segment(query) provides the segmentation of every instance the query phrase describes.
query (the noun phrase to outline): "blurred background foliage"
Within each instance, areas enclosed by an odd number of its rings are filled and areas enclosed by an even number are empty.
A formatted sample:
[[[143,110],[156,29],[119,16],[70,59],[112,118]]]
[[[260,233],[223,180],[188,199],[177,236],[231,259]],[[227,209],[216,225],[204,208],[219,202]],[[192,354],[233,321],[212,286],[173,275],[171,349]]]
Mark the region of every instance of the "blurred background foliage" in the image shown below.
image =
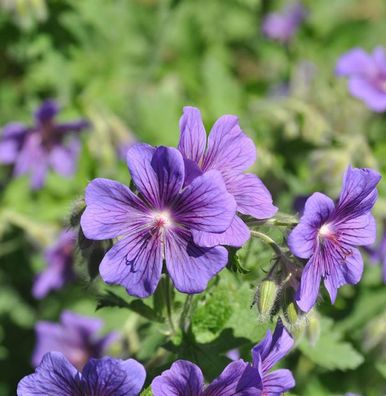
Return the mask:
[[[228,360],[225,353],[238,346],[244,358],[249,359],[249,348],[261,339],[268,325],[260,322],[255,308],[250,308],[256,286],[270,264],[271,252],[255,241],[241,252],[241,264],[250,271],[244,275],[224,271],[213,283],[208,292],[196,298],[190,339],[169,338],[163,318],[150,324],[143,318],[163,309],[159,296],[145,301],[151,312],[138,306],[119,288],[108,288],[115,293],[103,298],[106,287],[98,278],[90,283],[85,263],[78,251],[76,262],[77,281],[39,301],[31,297],[32,279],[45,265],[41,251],[52,243],[60,229],[68,224],[75,201],[81,198],[87,182],[95,177],[108,177],[130,183],[124,161],[117,155],[117,146],[139,140],[155,145],[175,145],[179,139],[178,121],[184,104],[200,107],[208,129],[222,113],[238,114],[243,129],[254,139],[258,150],[258,160],[253,170],[263,179],[283,212],[294,213],[293,202],[296,197],[321,190],[335,197],[339,192],[342,175],[347,164],[378,169],[386,176],[386,120],[384,115],[371,113],[361,102],[349,96],[345,81],[336,79],[333,72],[337,57],[354,46],[368,50],[386,43],[386,2],[379,0],[304,1],[309,16],[288,46],[264,38],[261,32],[262,19],[267,12],[281,7],[285,2],[260,0],[0,0],[0,124],[18,120],[31,124],[31,113],[44,98],[56,98],[63,108],[60,119],[87,117],[93,126],[82,135],[83,147],[77,173],[72,180],[51,174],[44,189],[35,193],[30,190],[27,178],[10,179],[6,166],[0,169],[0,395],[12,395],[19,379],[31,371],[30,361],[35,339],[33,327],[37,320],[57,320],[63,308],[105,319],[105,332],[114,329],[121,332],[127,348],[113,347],[111,354],[135,356],[146,363],[151,376],[168,366],[173,353],[199,362],[208,379],[218,375]],[[298,347],[283,364],[292,370],[298,383],[292,394],[316,396],[355,392],[371,396],[386,393],[386,291],[379,266],[366,266],[364,278],[358,287],[345,286],[333,308],[326,297],[317,317],[309,319],[311,334],[300,337]],[[380,183],[380,198],[375,210],[379,223],[386,215],[386,183]],[[95,312],[98,295],[102,306],[121,304],[122,309],[108,308]],[[182,296],[176,296],[177,309],[183,303]],[[279,231],[275,238],[286,237]]]

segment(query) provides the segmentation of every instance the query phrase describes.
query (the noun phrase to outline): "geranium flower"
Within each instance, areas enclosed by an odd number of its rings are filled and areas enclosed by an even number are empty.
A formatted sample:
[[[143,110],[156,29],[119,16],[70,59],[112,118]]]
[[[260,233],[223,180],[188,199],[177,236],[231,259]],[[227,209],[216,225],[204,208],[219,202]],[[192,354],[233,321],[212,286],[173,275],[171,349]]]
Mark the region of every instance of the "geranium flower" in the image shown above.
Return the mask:
[[[139,194],[134,194],[129,188],[113,180],[95,179],[87,186],[85,198],[87,207],[81,218],[81,226],[87,239],[100,240],[118,238],[118,242],[107,252],[100,265],[100,273],[105,282],[124,286],[128,293],[140,297],[147,297],[153,293],[160,279],[163,260],[176,288],[183,293],[197,293],[204,290],[209,280],[227,265],[228,251],[222,247],[207,248],[198,246],[192,239],[193,230],[215,233],[222,233],[230,226],[236,210],[236,204],[231,194],[227,192],[220,173],[216,171],[208,172],[194,179],[188,186],[184,186],[186,171],[182,155],[177,149],[164,147],[154,148],[145,144],[134,144],[127,153],[128,168]]]
[[[335,71],[338,76],[344,76],[349,78],[349,91],[351,95],[363,101],[368,108],[376,112],[384,112],[386,109],[386,55],[383,47],[376,47],[371,54],[366,53],[362,48],[355,48],[344,54],[338,59]]]
[[[199,109],[192,107],[185,107],[180,122],[180,128],[181,134],[178,149],[183,154],[186,166],[189,171],[187,183],[199,175],[212,170],[218,170],[223,177],[228,192],[233,195],[237,204],[237,211],[241,214],[249,215],[259,219],[264,219],[272,217],[278,209],[273,205],[271,194],[258,177],[253,174],[243,173],[256,161],[256,149],[252,140],[240,128],[237,117],[232,115],[225,115],[218,119],[212,128],[207,141],[206,133]],[[231,226],[222,233],[199,230],[194,230],[192,234],[195,242],[199,245],[209,247],[219,245],[241,246],[249,239],[250,235],[249,227],[235,214]]]
[[[17,391],[18,396],[44,395],[57,396],[94,396],[98,395],[109,396],[138,396],[144,384],[146,373],[144,368],[140,363],[133,359],[123,360],[106,357],[99,359],[90,359],[80,373],[66,358],[61,352],[50,352],[45,355],[36,372],[23,378],[18,384]]]
[[[288,43],[292,38],[305,18],[307,13],[302,4],[297,2],[289,5],[279,12],[274,12],[267,14],[263,21],[262,30],[265,35],[269,38],[284,43]]]
[[[80,149],[79,139],[72,134],[80,131],[88,126],[88,122],[84,120],[80,120],[67,123],[56,123],[55,118],[59,110],[57,105],[53,100],[48,100],[41,105],[35,113],[35,126],[28,127],[20,123],[9,123],[4,128],[0,140],[0,163],[7,164],[12,164],[14,167],[14,175],[30,174],[31,189],[40,189],[44,184],[49,167],[50,168],[62,176],[69,177],[74,174]]]
[[[306,201],[304,213],[299,223],[289,235],[288,243],[293,254],[308,261],[302,273],[300,286],[296,298],[298,306],[307,313],[315,303],[319,292],[320,284],[322,278],[333,303],[335,302],[338,288],[346,284],[357,284],[361,278],[363,270],[363,260],[357,246],[371,245],[375,241],[376,233],[375,221],[370,212],[376,201],[377,197],[376,187],[381,178],[378,173],[370,169],[357,169],[349,167],[345,174],[341,193],[337,203],[322,193],[315,193]]]
[[[268,330],[264,339],[252,349],[253,363],[253,367],[257,368],[263,385],[262,388],[264,396],[276,396],[288,391],[295,386],[295,381],[291,372],[287,369],[279,369],[271,372],[272,367],[285,356],[286,356],[294,344],[294,341],[284,326],[283,326],[281,321],[279,321],[273,334]]]
[[[44,256],[47,263],[46,269],[37,276],[34,282],[32,293],[35,298],[39,299],[43,298],[52,290],[56,290],[61,288],[68,282],[74,279],[75,275],[73,269],[74,254],[76,243],[76,235],[74,231],[70,230],[66,230],[61,233],[57,241],[44,252]]]
[[[35,348],[33,353],[32,362],[35,367],[39,365],[44,355],[49,352],[54,351],[63,353],[70,362],[79,369],[82,369],[85,363],[92,357],[97,358],[101,357],[107,348],[117,337],[117,333],[109,333],[103,337],[98,335],[104,324],[100,319],[91,317],[83,316],[69,311],[65,311],[61,314],[59,323],[44,321],[38,321],[35,326],[36,336],[37,338]]]
[[[268,331],[266,337],[252,349],[253,363],[252,365],[241,359],[231,362],[215,380],[205,387],[203,374],[198,366],[186,360],[179,360],[172,364],[171,368],[154,379],[151,385],[153,396],[183,396],[187,395],[202,396],[278,396],[295,386],[295,382],[290,371],[285,368],[270,372],[271,368],[290,351],[293,345],[293,340],[280,321],[278,323],[273,335]]]

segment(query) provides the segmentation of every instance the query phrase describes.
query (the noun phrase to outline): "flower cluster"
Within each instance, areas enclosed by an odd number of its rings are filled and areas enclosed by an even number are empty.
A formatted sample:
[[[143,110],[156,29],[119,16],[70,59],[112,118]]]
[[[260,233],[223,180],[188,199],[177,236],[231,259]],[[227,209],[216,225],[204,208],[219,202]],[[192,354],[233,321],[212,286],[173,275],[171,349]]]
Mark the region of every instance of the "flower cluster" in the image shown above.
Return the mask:
[[[295,386],[295,382],[290,371],[283,369],[270,372],[271,368],[290,351],[293,345],[293,340],[283,325],[279,321],[273,334],[268,331],[266,337],[252,349],[253,362],[250,364],[240,359],[229,364],[217,378],[208,386],[204,388],[204,377],[199,367],[189,361],[179,360],[173,363],[172,367],[161,374],[152,381],[151,388],[154,396],[186,395],[203,396],[264,395],[271,396],[278,395],[289,390]],[[61,352],[50,352],[45,355],[35,373],[24,378],[20,381],[17,392],[18,396],[56,394],[63,396],[90,395],[135,396],[142,390],[146,375],[143,365],[132,359],[124,361],[107,357],[100,359],[90,359],[85,365],[81,372],[74,368]]]
[[[59,123],[55,122],[55,118],[59,110],[58,106],[53,100],[47,100],[39,107],[35,113],[35,125],[30,127],[18,122],[12,122],[5,126],[0,137],[0,163],[13,165],[13,171],[15,176],[26,174],[30,175],[31,188],[38,189],[44,185],[48,169],[51,168],[56,172],[62,176],[69,177],[74,174],[79,153],[80,145],[78,137],[74,134],[88,127],[88,122],[84,120],[80,120],[66,123]]]
[[[181,137],[178,149],[166,147],[155,148],[145,144],[135,144],[127,151],[127,163],[136,192],[117,182],[105,179],[95,179],[87,186],[85,198],[86,209],[81,219],[81,227],[86,237],[95,240],[118,238],[118,242],[108,251],[100,265],[100,273],[105,282],[124,286],[130,294],[140,297],[147,297],[154,292],[160,279],[163,260],[176,288],[183,293],[199,293],[205,289],[209,280],[226,266],[228,259],[228,252],[222,245],[241,246],[249,237],[249,229],[236,213],[248,214],[259,219],[270,218],[276,211],[270,193],[256,176],[242,173],[256,160],[255,146],[239,127],[237,116],[223,116],[215,123],[209,136],[206,149],[206,135],[198,109],[187,107],[181,119]]]

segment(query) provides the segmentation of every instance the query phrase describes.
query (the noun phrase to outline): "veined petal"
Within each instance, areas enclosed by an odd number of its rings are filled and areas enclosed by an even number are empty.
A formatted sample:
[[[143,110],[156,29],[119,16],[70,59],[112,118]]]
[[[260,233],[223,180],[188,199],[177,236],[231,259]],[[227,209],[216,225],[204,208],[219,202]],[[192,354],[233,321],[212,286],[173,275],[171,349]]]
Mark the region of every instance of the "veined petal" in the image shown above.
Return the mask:
[[[160,206],[159,199],[158,180],[155,171],[151,165],[151,162],[156,149],[148,144],[136,143],[131,146],[127,151],[127,155],[126,159],[130,174],[135,185],[140,192],[151,206],[159,208]]]
[[[273,336],[270,331],[268,331],[265,338],[257,345],[253,348],[252,352],[254,367],[256,362],[259,362],[259,355],[261,359],[262,369],[264,377],[267,372],[278,362],[285,356],[286,356],[294,344],[294,340],[283,325],[281,321],[278,321]]]
[[[263,381],[264,385],[264,395],[271,396],[279,396],[291,389],[295,386],[295,381],[293,376],[290,370],[286,369],[279,369],[270,373],[265,376]]]
[[[204,157],[202,168],[206,171],[210,169],[216,169],[222,172],[233,171],[244,171],[254,163],[256,159],[256,150],[254,142],[240,129],[238,117],[231,115],[224,115],[218,119],[212,128],[208,138],[208,147]]]
[[[203,396],[236,396],[259,395],[262,391],[262,383],[258,371],[242,360],[238,360],[229,364],[223,371],[206,389],[203,393]]]
[[[333,201],[325,195],[320,193],[313,193],[307,200],[305,206],[304,213],[299,223],[288,236],[288,244],[293,254],[301,258],[308,258],[313,254],[316,242],[317,234],[321,225],[328,220],[334,210],[335,206]]]
[[[179,150],[185,158],[194,161],[199,165],[205,150],[206,144],[206,132],[202,121],[200,109],[188,106],[183,108],[183,114],[180,120],[180,140],[178,146]]]
[[[186,231],[181,229],[166,233],[165,236],[165,258],[167,269],[177,290],[184,293],[192,294],[202,292],[207,286],[208,281],[226,266],[228,258],[227,250],[223,247],[206,248],[195,245],[190,234]]]
[[[347,247],[350,253],[343,261],[341,257],[337,255],[331,259],[333,262],[331,266],[331,272],[325,275],[324,282],[325,286],[330,296],[331,302],[334,303],[336,298],[337,293],[337,289],[346,284],[355,284],[359,282],[362,276],[363,270],[363,260],[359,250],[355,248],[351,248]]]
[[[272,217],[278,210],[272,203],[272,196],[261,180],[256,176],[252,174],[236,174],[230,177],[226,177],[225,181],[228,192],[234,196],[237,204],[237,209],[240,213],[252,216],[258,219],[264,219]]]
[[[315,305],[319,292],[321,278],[321,274],[313,255],[310,259],[305,267],[304,267],[301,278],[300,286],[296,294],[296,302],[300,309],[304,312],[308,312]]]
[[[377,172],[371,169],[366,168],[360,169],[349,166],[343,178],[343,185],[336,212],[337,218],[343,221],[364,215],[371,210],[375,203],[377,196],[377,192],[376,187],[382,176]]]
[[[158,201],[161,205],[160,210],[175,200],[177,195],[183,187],[185,176],[184,160],[180,152],[176,148],[162,147],[163,146],[157,148],[152,158],[151,165],[155,172],[157,177],[159,194]]]
[[[125,234],[128,227],[137,224],[145,224],[146,220],[144,217],[147,210],[142,202],[131,192],[129,188],[113,180],[98,178],[89,183],[85,193],[86,209],[81,218],[81,227],[86,237],[93,240],[103,240],[120,236]]]
[[[376,225],[374,217],[370,213],[351,219],[350,219],[335,226],[339,236],[339,241],[351,245],[355,246],[359,246],[370,245],[374,243],[376,239]]]
[[[39,367],[37,368],[35,373],[25,377],[19,382],[17,389],[17,396],[34,396],[49,395],[72,396],[81,396],[82,394],[77,382],[75,378],[77,374],[77,370],[69,363],[62,353],[56,352],[50,352],[45,355]]]
[[[125,361],[108,357],[100,359],[90,359],[82,371],[82,382],[84,394],[89,395],[124,396],[137,396],[140,392],[143,386],[146,377],[146,373],[144,367],[140,363],[133,359],[129,359]]]
[[[193,229],[210,232],[223,232],[229,227],[236,213],[236,203],[232,195],[227,192],[222,176],[218,171],[212,170],[194,179],[191,184],[186,187],[175,202],[172,209],[177,222],[185,225]]]
[[[173,363],[170,369],[165,371],[159,376],[152,381],[151,388],[154,396],[186,396],[188,395],[201,396],[204,383],[204,379],[200,368],[191,362],[184,360],[178,360]]]
[[[246,224],[236,215],[235,215],[233,220],[230,226],[225,232],[221,233],[211,233],[203,231],[192,230],[192,234],[194,242],[198,245],[204,247],[212,247],[220,245],[239,247],[243,245],[249,239],[250,235],[250,231]]]
[[[105,255],[100,265],[100,273],[102,278],[106,283],[113,284],[118,284],[124,286],[129,294],[142,298],[149,296],[155,291],[161,276],[162,264],[162,258],[161,241],[157,232],[152,235],[148,230],[144,230],[139,227],[132,227],[128,232],[123,239],[116,243]]]

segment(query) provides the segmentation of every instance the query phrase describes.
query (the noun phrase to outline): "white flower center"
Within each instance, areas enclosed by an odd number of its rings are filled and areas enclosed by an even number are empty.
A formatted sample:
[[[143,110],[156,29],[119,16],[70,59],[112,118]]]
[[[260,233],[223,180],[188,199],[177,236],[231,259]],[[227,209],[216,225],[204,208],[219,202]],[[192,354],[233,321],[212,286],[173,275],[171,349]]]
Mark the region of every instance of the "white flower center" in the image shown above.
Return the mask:
[[[155,227],[160,229],[169,228],[173,223],[169,212],[167,211],[162,211],[160,212],[154,212],[152,216],[153,218],[153,223]]]
[[[329,237],[327,236],[331,235],[331,229],[330,229],[328,224],[323,224],[319,230],[318,235],[323,238],[324,237]]]

